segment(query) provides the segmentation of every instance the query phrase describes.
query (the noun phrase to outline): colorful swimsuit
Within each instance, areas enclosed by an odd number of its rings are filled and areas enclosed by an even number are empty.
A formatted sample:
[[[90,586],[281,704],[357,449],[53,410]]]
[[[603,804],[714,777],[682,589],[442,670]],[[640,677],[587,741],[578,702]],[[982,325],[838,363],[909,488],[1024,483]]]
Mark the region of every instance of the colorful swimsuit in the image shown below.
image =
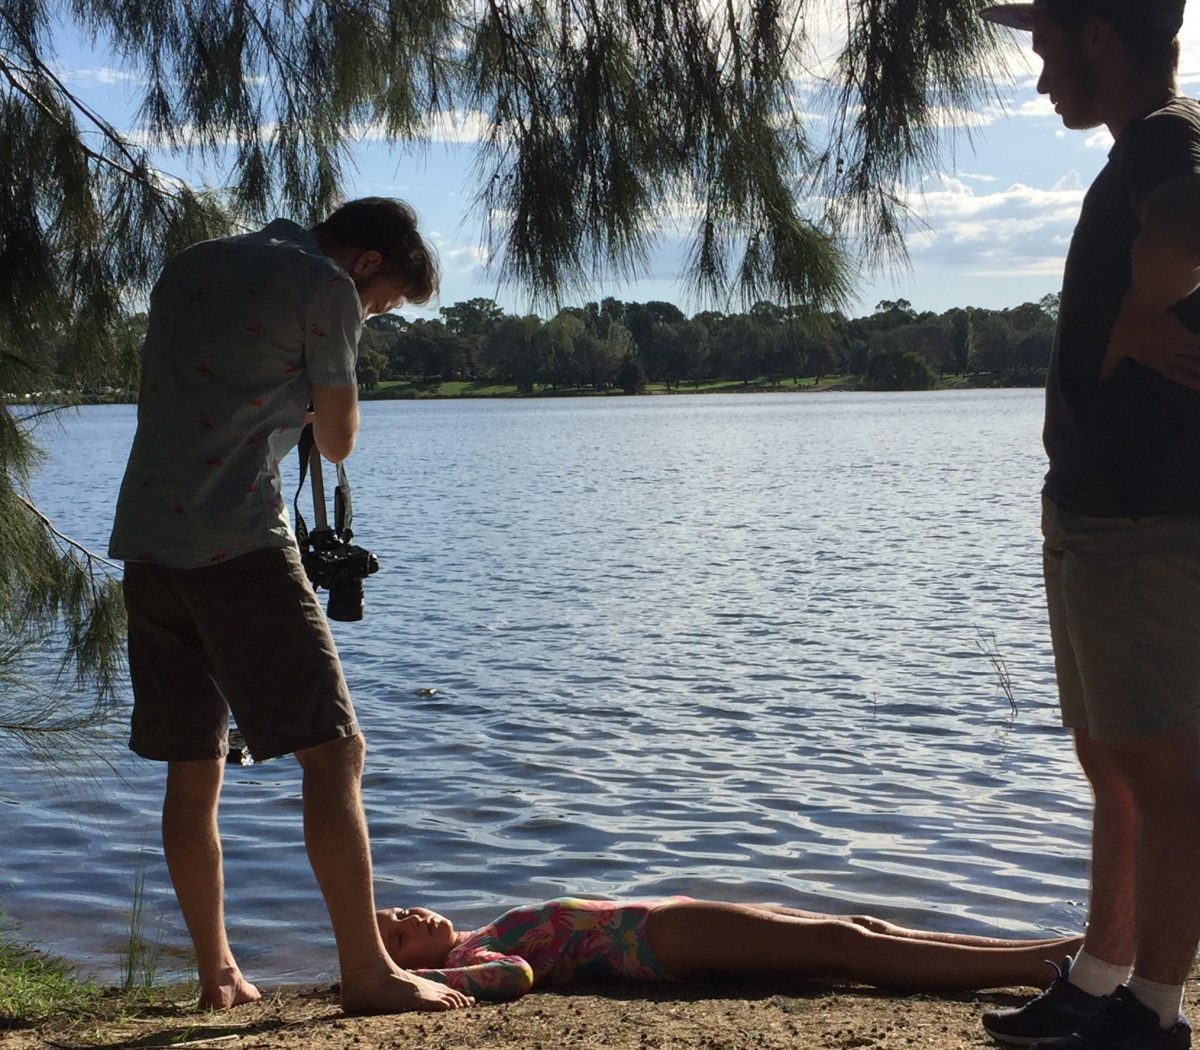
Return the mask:
[[[534,987],[614,977],[640,981],[672,981],[652,953],[644,927],[651,911],[665,901],[622,902],[564,897],[541,903],[513,908],[488,925],[472,932],[458,934],[443,968],[415,971],[480,999],[512,999],[524,995]]]

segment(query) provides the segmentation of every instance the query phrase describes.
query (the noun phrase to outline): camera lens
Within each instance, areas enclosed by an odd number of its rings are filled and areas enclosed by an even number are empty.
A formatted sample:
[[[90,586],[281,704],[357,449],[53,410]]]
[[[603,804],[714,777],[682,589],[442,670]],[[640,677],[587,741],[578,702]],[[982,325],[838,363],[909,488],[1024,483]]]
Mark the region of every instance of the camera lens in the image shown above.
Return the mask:
[[[329,587],[329,599],[327,609],[328,619],[344,622],[354,622],[364,619],[364,589],[362,579],[341,580]]]

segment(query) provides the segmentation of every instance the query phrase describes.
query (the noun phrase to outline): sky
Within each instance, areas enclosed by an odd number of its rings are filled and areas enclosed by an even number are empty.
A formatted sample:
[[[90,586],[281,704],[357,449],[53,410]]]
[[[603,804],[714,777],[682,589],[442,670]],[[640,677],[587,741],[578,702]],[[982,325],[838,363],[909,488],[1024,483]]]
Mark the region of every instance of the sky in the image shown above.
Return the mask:
[[[941,312],[960,305],[1005,309],[1058,291],[1069,240],[1086,188],[1104,163],[1112,141],[1107,131],[1065,131],[1048,101],[1036,95],[1037,59],[1028,52],[1029,35],[1014,32],[1011,62],[998,74],[999,100],[975,112],[947,116],[946,149],[939,170],[908,191],[918,224],[907,236],[909,264],[860,274],[847,311],[852,317],[871,312],[880,300],[908,299],[916,310]],[[441,297],[424,308],[403,308],[409,317],[435,317],[438,307],[476,297],[494,298],[507,312],[526,312],[532,304],[521,288],[500,283],[483,250],[483,217],[472,206],[472,153],[461,128],[419,153],[367,137],[355,144],[344,187],[346,196],[385,195],[407,199],[418,211],[422,228],[437,247],[443,270]],[[58,37],[56,67],[74,91],[120,127],[130,121],[137,86],[112,55],[94,49],[65,30]],[[689,298],[681,272],[680,239],[667,238],[636,280],[613,278],[597,282],[582,299],[665,300],[690,313],[710,305]],[[1182,94],[1196,95],[1200,86],[1200,11],[1194,9],[1184,22],[1179,83]],[[164,170],[188,176],[186,158],[160,157]]]

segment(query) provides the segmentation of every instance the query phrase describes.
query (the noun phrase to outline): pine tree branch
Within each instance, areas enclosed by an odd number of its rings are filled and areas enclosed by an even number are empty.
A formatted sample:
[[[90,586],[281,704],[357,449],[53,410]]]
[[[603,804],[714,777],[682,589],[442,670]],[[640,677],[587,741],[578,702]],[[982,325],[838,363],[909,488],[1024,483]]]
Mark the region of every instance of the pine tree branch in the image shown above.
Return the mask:
[[[101,133],[130,159],[135,167],[127,168],[112,158],[89,147],[80,139],[75,140],[78,150],[86,157],[113,170],[132,181],[138,182],[160,195],[178,200],[180,196],[150,177],[149,171],[129,150],[119,132],[96,115],[61,83],[41,62],[37,71],[30,71],[11,66],[0,59],[0,72],[12,87],[33,105],[48,119],[61,128],[67,129],[59,115],[15,76],[14,71],[33,77],[44,76],[54,84],[68,102],[99,127]],[[169,214],[163,211],[164,218],[169,218]]]
[[[267,26],[263,23],[253,5],[244,3],[239,6],[258,31],[264,46],[282,69],[288,70],[297,81],[306,85],[306,91],[310,90],[305,72],[288,56],[280,52],[276,44],[275,38]],[[190,10],[189,5],[185,3],[185,10]]]
[[[140,159],[131,152],[126,141],[113,125],[94,111],[68,89],[65,84],[38,55],[38,50],[35,44],[7,12],[0,10],[15,38],[21,43],[33,65],[33,74],[49,81],[64,98],[91,122],[130,162],[132,170],[123,169],[114,162],[110,162],[131,177],[139,178],[137,172],[144,167]],[[10,82],[32,100],[32,96],[9,77]]]
[[[20,415],[19,420],[22,425],[35,421],[43,417],[55,415],[62,411],[64,406],[57,405],[47,408],[42,408],[27,414]]]
[[[18,493],[13,493],[14,497],[26,508],[28,512],[41,522],[44,528],[62,543],[80,552],[87,560],[89,564],[89,574],[92,578],[93,588],[95,583],[90,566],[96,563],[101,564],[120,571],[123,567],[96,554],[82,544],[59,531],[45,514],[40,511],[27,497]]]

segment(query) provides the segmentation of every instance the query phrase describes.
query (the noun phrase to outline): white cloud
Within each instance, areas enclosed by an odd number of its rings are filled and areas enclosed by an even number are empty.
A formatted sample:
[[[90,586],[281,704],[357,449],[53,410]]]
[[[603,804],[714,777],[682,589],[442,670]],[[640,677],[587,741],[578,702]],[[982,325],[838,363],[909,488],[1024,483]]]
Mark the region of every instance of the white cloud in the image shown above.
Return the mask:
[[[145,84],[145,79],[125,70],[105,65],[106,66],[77,68],[56,71],[58,76],[66,83],[111,85],[118,84]]]
[[[1013,107],[1011,112],[1018,117],[1047,118],[1058,118],[1054,107],[1047,96],[1037,96],[1036,98],[1026,99]]]
[[[182,124],[172,128],[172,140],[175,145],[188,148],[206,145],[212,142],[217,146],[235,146],[238,140],[235,132],[225,132],[215,136],[201,135],[193,124]],[[168,148],[169,143],[163,136],[152,134],[145,127],[122,131],[122,137],[131,144],[146,149]],[[260,125],[260,131],[265,138],[273,135],[277,125],[273,123]]]
[[[1200,78],[1200,15],[1195,10],[1185,11],[1184,25],[1179,35],[1181,48],[1180,79],[1193,82]]]
[[[1044,277],[1061,279],[1064,261],[1061,255],[1037,259],[1030,259],[1021,264],[1002,268],[972,268],[963,271],[964,276],[975,278],[997,278],[1002,279],[1036,277]]]
[[[1078,172],[1073,169],[1056,181],[1052,188],[1053,192],[1069,192],[1078,193],[1081,200],[1086,188],[1084,186]]]
[[[449,242],[440,234],[431,234],[430,239],[436,247],[443,277],[452,279],[456,278],[477,282],[485,278],[489,272],[490,259],[485,247],[478,245],[465,245]]]
[[[923,263],[951,265],[980,276],[1035,276],[1059,273],[1085,191],[1078,173],[1071,170],[1047,190],[1015,182],[1001,189],[998,185],[974,185],[961,176],[943,175],[927,180],[924,189],[905,198],[924,225],[906,240],[915,266]]]
[[[417,133],[417,138],[426,142],[452,144],[468,144],[483,141],[491,136],[489,116],[480,110],[455,109],[438,111],[425,120]],[[389,139],[387,128],[383,121],[356,124],[351,130],[351,135],[356,142],[370,142],[385,141]]]
[[[487,115],[477,110],[455,110],[437,112],[424,124],[417,137],[431,143],[464,144],[480,142],[490,134]],[[355,123],[349,130],[349,138],[359,145],[387,141],[389,137],[384,122]],[[166,143],[162,138],[149,134],[144,128],[124,131],[124,137],[133,144],[148,148],[164,147]],[[181,146],[197,146],[207,142],[209,138],[200,136],[193,125],[181,125],[173,129],[174,140]],[[233,146],[237,144],[237,134],[229,132],[217,137],[217,145]],[[266,122],[258,128],[266,140],[274,135],[278,126],[273,122]]]
[[[443,236],[439,235],[433,238],[437,244],[444,265],[464,270],[488,264],[489,258],[487,251],[481,246],[452,246],[446,249],[442,246],[445,242]]]
[[[490,118],[480,110],[470,110],[456,109],[451,111],[440,111],[429,121],[426,132],[431,141],[451,143],[469,143],[482,141],[490,136]]]
[[[982,112],[955,107],[936,107],[932,113],[934,126],[945,129],[952,128],[974,128],[983,127],[994,123],[1000,114],[996,110],[991,110]]]

